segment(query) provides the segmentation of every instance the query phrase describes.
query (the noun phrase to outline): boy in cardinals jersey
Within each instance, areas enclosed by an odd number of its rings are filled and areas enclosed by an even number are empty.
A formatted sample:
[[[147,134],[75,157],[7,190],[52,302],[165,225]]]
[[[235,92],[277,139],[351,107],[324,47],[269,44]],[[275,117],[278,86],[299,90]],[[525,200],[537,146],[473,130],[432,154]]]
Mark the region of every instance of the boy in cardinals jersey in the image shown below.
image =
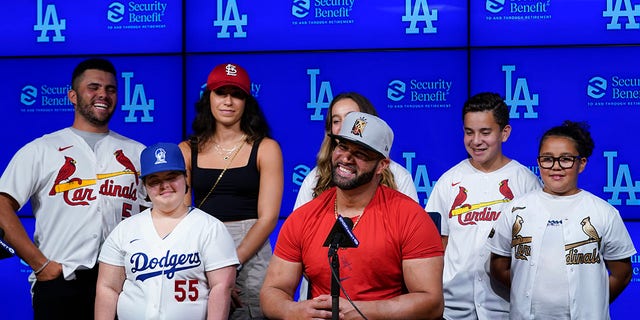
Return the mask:
[[[72,74],[72,85],[67,96],[74,106],[74,120],[71,126],[43,136],[22,147],[13,157],[0,179],[0,226],[6,233],[5,240],[14,247],[17,253],[35,271],[28,277],[31,284],[35,319],[92,319],[97,275],[97,259],[99,250],[105,238],[121,219],[139,212],[146,196],[138,180],[139,158],[144,145],[109,130],[109,122],[117,105],[116,69],[109,61],[102,59],[88,59],[77,65]],[[36,223],[33,243],[29,238],[16,213],[30,199]]]
[[[506,142],[511,132],[508,107],[497,93],[480,93],[470,98],[464,105],[462,114],[464,135],[464,144],[469,157],[451,168],[440,177],[429,198],[425,209],[429,212],[438,212],[441,216],[441,235],[445,250],[443,280],[443,292],[445,300],[444,318],[449,319],[509,319],[509,292],[507,288],[491,281],[489,274],[489,261],[490,255],[485,245],[488,234],[507,203],[515,197],[528,191],[540,188],[540,181],[531,171],[516,161],[505,156],[502,152],[502,143]]]

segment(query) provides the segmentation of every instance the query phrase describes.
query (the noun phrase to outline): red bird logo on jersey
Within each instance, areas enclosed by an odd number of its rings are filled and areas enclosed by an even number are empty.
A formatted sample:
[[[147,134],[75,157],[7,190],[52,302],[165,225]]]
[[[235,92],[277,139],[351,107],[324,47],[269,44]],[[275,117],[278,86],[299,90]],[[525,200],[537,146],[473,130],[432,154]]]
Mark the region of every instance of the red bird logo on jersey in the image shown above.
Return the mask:
[[[467,189],[462,186],[459,186],[459,192],[456,197],[451,207],[449,214],[449,218],[453,217],[452,216],[452,211],[456,208],[460,206],[466,207],[470,207],[470,205],[468,204],[463,205],[467,198]]]
[[[120,149],[114,152],[117,161],[121,164],[128,170],[132,172],[133,172],[136,182],[136,186],[139,182],[139,180],[136,168],[128,157],[124,155],[123,151]]]
[[[65,180],[69,179],[76,169],[76,161],[72,158],[65,155],[65,162],[60,169],[58,173],[52,188],[49,193],[50,196],[54,196],[56,194],[55,187],[61,182]]]
[[[508,185],[508,179],[504,179],[506,180],[502,180],[499,184],[499,190],[501,194],[505,197],[505,199],[513,200],[514,196],[509,186]]]

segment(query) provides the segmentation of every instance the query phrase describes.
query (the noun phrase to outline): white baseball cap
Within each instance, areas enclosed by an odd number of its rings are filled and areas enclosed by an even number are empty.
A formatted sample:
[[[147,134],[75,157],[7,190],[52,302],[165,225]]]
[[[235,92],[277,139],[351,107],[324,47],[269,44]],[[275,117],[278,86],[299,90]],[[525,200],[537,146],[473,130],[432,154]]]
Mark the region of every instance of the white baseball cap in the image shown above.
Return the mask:
[[[329,133],[330,137],[338,139],[344,139],[362,146],[366,148],[379,153],[388,159],[394,136],[393,131],[384,120],[371,114],[360,112],[350,112],[345,117],[340,132],[336,135]]]

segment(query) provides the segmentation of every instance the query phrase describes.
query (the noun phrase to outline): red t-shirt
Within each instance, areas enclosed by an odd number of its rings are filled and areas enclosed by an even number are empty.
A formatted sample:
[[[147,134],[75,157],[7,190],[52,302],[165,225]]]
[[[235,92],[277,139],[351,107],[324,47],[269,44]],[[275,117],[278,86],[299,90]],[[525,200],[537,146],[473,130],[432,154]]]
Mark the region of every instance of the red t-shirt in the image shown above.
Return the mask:
[[[343,286],[353,300],[367,301],[388,299],[408,292],[404,283],[402,271],[402,260],[443,256],[443,249],[439,234],[432,220],[418,203],[401,193],[384,186],[379,186],[371,202],[366,207],[360,220],[352,231],[360,243],[358,248],[340,249],[338,253],[340,261],[340,277]],[[323,192],[320,196],[297,209],[288,217],[281,228],[274,252],[279,257],[285,260],[303,264],[303,272],[309,279],[312,298],[322,294],[330,294],[331,284],[331,276],[328,257],[328,248],[322,246],[335,222],[334,205],[336,191],[335,187]],[[353,217],[354,223],[358,217]]]

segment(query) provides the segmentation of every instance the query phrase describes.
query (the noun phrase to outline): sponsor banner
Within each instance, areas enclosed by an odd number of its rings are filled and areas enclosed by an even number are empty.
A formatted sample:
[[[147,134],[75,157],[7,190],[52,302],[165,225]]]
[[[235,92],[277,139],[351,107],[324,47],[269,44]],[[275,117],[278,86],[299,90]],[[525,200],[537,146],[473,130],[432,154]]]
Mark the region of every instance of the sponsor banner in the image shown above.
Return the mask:
[[[537,171],[536,160],[539,137],[548,129],[567,120],[588,122],[596,146],[585,170],[579,177],[579,187],[589,191],[604,199],[617,208],[624,219],[640,219],[640,167],[637,160],[640,154],[636,147],[635,129],[640,107],[637,101],[640,94],[640,67],[633,58],[640,53],[640,49],[632,48],[611,47],[599,48],[471,50],[471,92],[495,90],[503,94],[511,109],[512,134],[504,148],[505,153]],[[603,59],[603,57],[615,57],[615,59]]]
[[[386,120],[396,133],[390,157],[411,172],[422,204],[425,204],[434,182],[444,171],[465,157],[462,140],[461,107],[467,95],[466,66],[467,53],[463,50],[445,51],[333,53],[268,54],[254,55],[195,56],[187,58],[187,128],[195,115],[194,106],[204,87],[208,73],[218,63],[233,62],[246,68],[250,75],[252,92],[257,98],[272,130],[273,136],[279,142],[284,154],[285,186],[281,215],[286,217],[292,209],[302,180],[315,165],[315,159],[324,135],[324,122],[328,106],[333,98],[342,92],[353,91],[363,94],[371,100],[381,117]]]
[[[7,1],[0,4],[0,18],[3,22],[0,26],[0,32],[3,36],[4,43],[11,43],[0,52],[0,56],[51,55],[73,54],[160,53],[182,52],[182,2],[175,0],[132,0],[128,1],[114,0],[80,1],[38,0],[26,2]]]
[[[0,68],[11,82],[6,82],[0,89],[0,95],[6,98],[3,107],[3,116],[0,120],[0,134],[5,137],[13,137],[3,143],[4,152],[0,156],[0,167],[3,171],[15,152],[28,142],[43,135],[72,125],[74,116],[73,106],[67,96],[70,86],[72,70],[83,59],[73,58],[50,58],[46,59],[0,59]],[[182,103],[181,85],[182,67],[180,56],[165,56],[141,57],[118,57],[110,58],[116,68],[118,89],[118,104],[110,123],[110,128],[119,133],[148,145],[159,141],[179,142],[182,135],[182,111],[179,107]],[[31,216],[30,208],[22,208],[21,214]],[[39,72],[24,72],[24,70],[38,70]],[[162,72],[158,72],[158,66],[162,66]]]
[[[268,2],[260,2],[244,0],[202,0],[186,2],[186,44],[188,52],[215,52],[273,50],[344,49],[457,47],[466,45],[467,37],[467,12],[466,3],[462,1],[428,0],[409,0],[392,2],[381,0],[291,0]]]
[[[640,0],[604,0],[592,1],[570,0],[482,0],[470,2],[470,38],[472,46],[537,45],[586,44],[623,44],[636,43],[640,32]]]

